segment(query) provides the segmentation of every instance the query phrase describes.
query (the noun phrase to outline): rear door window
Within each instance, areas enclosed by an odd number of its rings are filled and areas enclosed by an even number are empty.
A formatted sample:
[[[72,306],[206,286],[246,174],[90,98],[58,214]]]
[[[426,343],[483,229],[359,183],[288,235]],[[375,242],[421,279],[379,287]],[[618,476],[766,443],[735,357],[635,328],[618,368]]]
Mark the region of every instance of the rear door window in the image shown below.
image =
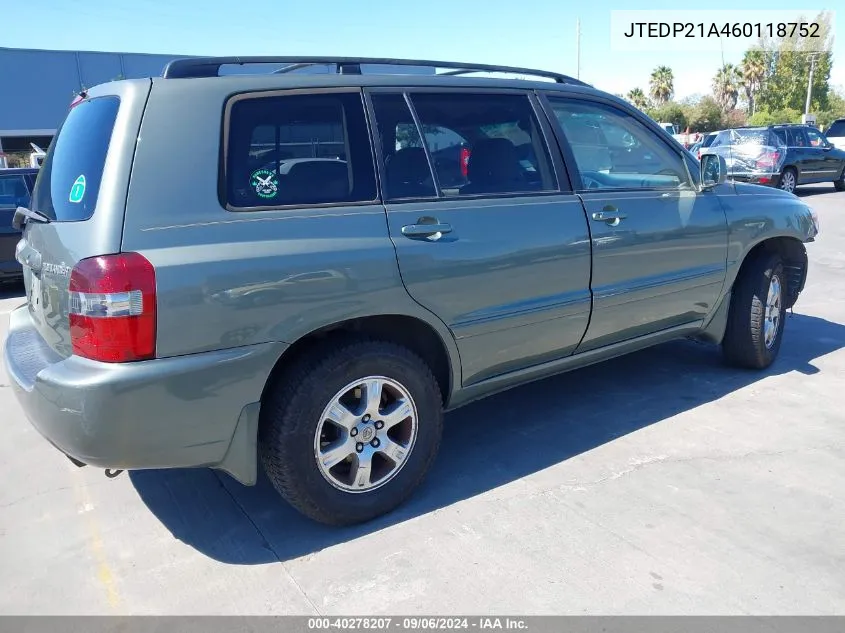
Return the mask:
[[[420,92],[411,94],[411,100],[421,124],[424,138],[443,196],[516,194],[559,190],[551,165],[551,160],[533,107],[527,95],[519,94],[479,94],[459,93],[437,94]]]
[[[415,124],[410,110],[402,94],[386,93],[375,93],[371,97],[381,145],[380,152],[385,171],[383,184],[385,197],[389,200],[428,197],[438,197],[421,136]]]
[[[55,221],[80,221],[89,219],[94,213],[106,159],[120,104],[118,97],[110,96],[82,101],[71,109],[52,143],[38,175],[31,207]]]
[[[225,191],[227,207],[236,209],[267,208],[294,205],[331,204],[374,201],[377,197],[373,156],[360,92],[237,97],[230,104],[229,123],[225,164]]]

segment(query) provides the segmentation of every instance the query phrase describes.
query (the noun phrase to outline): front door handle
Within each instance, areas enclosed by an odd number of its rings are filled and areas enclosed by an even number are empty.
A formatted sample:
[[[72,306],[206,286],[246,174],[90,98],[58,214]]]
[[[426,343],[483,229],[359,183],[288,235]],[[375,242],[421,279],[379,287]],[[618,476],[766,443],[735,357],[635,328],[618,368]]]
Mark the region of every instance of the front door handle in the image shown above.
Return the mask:
[[[429,222],[424,222],[425,218],[421,218],[417,224],[406,225],[401,228],[402,235],[411,239],[418,239],[422,238],[429,239],[438,239],[443,234],[451,233],[453,229],[451,225],[446,223],[441,223],[437,221]]]
[[[617,210],[605,208],[604,210],[592,213],[592,220],[597,221],[604,222],[612,226],[615,226],[619,224],[621,220],[625,219],[627,215]]]

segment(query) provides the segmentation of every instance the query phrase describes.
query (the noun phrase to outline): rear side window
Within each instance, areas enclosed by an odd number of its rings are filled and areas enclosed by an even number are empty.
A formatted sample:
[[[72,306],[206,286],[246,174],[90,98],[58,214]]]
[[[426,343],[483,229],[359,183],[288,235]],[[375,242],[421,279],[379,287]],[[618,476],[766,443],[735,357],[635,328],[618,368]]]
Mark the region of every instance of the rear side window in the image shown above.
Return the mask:
[[[228,135],[226,141],[225,172],[225,202],[228,208],[239,209],[374,201],[377,197],[373,158],[361,95],[356,92],[238,98],[230,106]]]
[[[422,127],[424,140],[443,196],[515,194],[558,190],[547,147],[528,95],[450,93],[444,94],[412,93],[410,97]]]
[[[9,208],[14,209],[19,206],[28,207],[30,202],[30,195],[23,175],[5,175],[0,172],[0,208]]]
[[[402,94],[377,94],[372,95],[373,108],[378,125],[381,144],[380,151],[385,170],[384,192],[388,200],[423,197],[438,197],[421,136],[415,124],[409,108]]]
[[[46,215],[54,221],[80,221],[89,219],[94,213],[106,159],[120,104],[119,98],[110,96],[84,100],[71,109],[52,143],[38,175],[32,201],[32,208]]]

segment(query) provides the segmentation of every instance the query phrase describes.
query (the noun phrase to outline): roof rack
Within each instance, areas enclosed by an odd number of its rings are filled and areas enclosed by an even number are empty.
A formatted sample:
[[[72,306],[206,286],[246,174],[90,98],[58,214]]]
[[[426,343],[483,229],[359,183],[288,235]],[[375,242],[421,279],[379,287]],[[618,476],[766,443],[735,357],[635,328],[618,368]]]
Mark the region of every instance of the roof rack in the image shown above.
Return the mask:
[[[495,65],[426,60],[354,57],[303,57],[281,56],[243,56],[241,57],[200,57],[176,59],[168,63],[163,72],[163,78],[186,78],[215,77],[219,75],[220,67],[224,65],[269,64],[285,64],[285,67],[275,70],[274,73],[285,73],[316,65],[336,65],[338,74],[361,74],[361,64],[396,66],[410,66],[452,69],[448,72],[439,74],[457,75],[478,72],[490,72],[526,75],[551,79],[558,83],[585,86],[590,85],[575,78],[555,72],[535,69]]]

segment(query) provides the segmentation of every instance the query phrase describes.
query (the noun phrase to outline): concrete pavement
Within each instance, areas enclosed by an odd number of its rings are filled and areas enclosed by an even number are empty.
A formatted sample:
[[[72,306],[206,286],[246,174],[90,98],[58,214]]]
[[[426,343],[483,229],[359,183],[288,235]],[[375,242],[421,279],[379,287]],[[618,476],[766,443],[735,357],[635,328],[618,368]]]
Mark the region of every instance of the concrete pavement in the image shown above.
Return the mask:
[[[256,488],[244,488],[223,474],[197,470],[125,473],[112,481],[93,468],[77,469],[39,437],[25,420],[1,374],[0,415],[0,614],[516,614],[845,614],[845,324],[845,194],[824,185],[801,193],[820,215],[822,234],[810,250],[809,283],[788,321],[780,359],[767,373],[743,372],[723,367],[717,349],[692,343],[674,343],[519,388],[449,414],[441,455],[424,487],[399,512],[367,525],[341,531],[312,524],[285,505],[264,478]],[[0,337],[6,337],[7,312],[22,300],[7,292],[0,301]]]

